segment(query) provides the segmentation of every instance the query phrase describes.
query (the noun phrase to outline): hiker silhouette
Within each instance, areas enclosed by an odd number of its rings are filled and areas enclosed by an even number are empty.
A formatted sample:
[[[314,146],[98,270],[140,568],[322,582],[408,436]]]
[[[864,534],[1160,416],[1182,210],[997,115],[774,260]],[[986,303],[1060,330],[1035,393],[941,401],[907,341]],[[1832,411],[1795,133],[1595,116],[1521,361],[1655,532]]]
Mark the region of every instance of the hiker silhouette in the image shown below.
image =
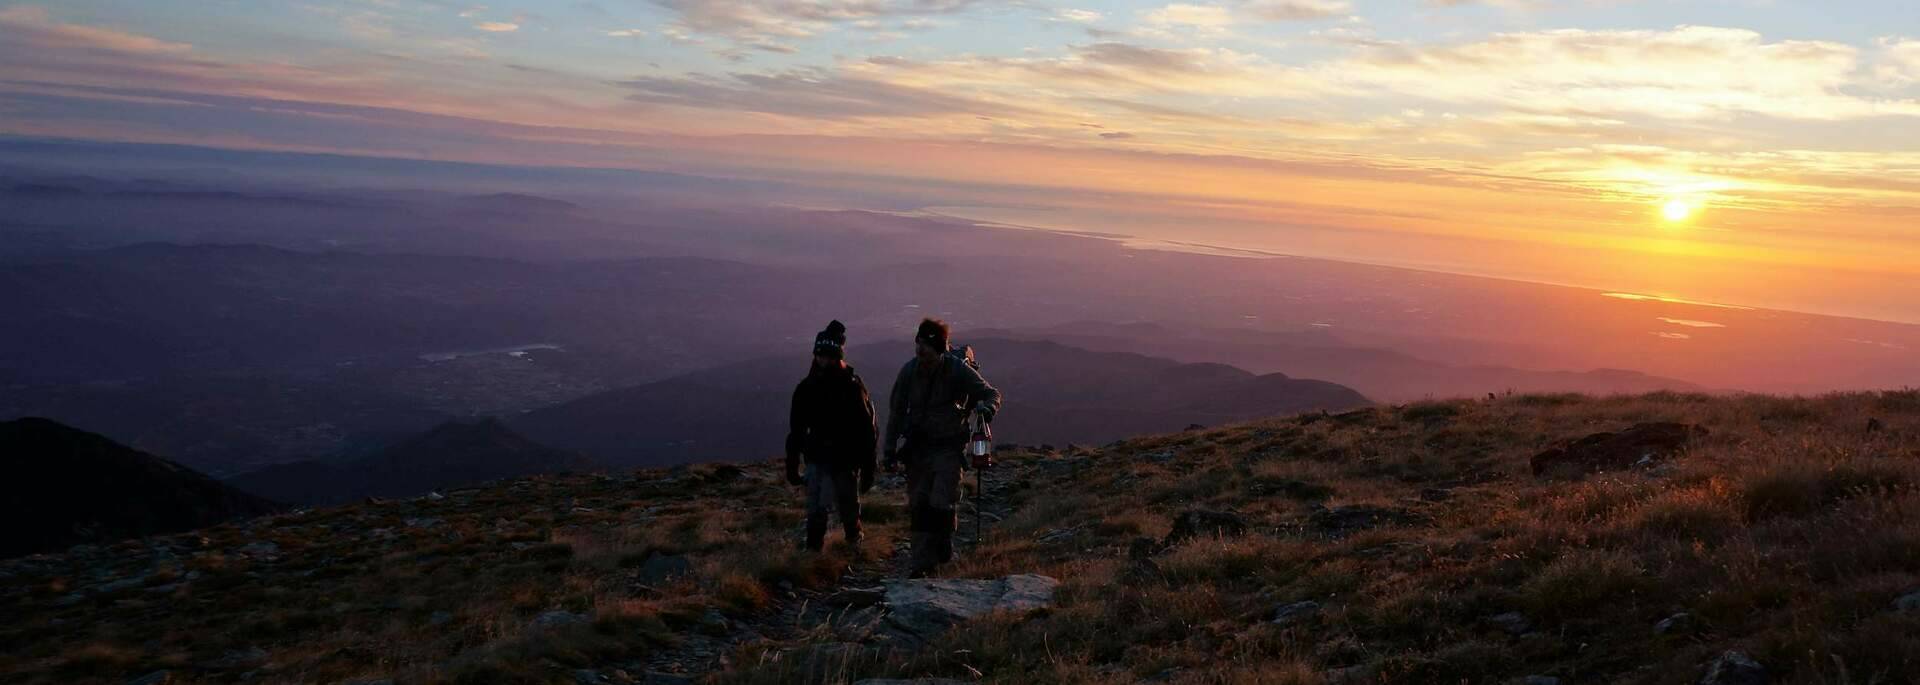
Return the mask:
[[[925,576],[952,558],[952,537],[957,524],[956,508],[960,495],[960,472],[967,462],[966,447],[970,434],[969,417],[976,414],[989,422],[1001,405],[1001,393],[987,382],[970,361],[950,353],[950,328],[939,319],[922,320],[915,334],[915,356],[901,367],[889,394],[889,418],[882,442],[889,470],[899,463],[906,464],[912,549],[911,576]]]
[[[859,495],[872,489],[876,473],[876,418],[865,383],[845,359],[846,327],[836,319],[814,338],[811,370],[794,391],[790,412],[790,429],[785,442],[787,481],[806,488],[807,518],[805,548],[816,551],[824,549],[829,510],[837,510],[849,547],[857,551],[861,536]],[[801,468],[803,461],[807,470],[803,478]]]

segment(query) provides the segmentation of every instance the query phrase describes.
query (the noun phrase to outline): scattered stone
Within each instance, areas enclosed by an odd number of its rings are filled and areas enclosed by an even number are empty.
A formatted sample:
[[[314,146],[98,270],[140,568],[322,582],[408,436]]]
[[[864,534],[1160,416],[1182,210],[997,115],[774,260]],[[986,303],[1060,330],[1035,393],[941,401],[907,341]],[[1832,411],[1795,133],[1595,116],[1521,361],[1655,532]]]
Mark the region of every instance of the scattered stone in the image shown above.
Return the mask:
[[[1321,607],[1316,601],[1300,601],[1277,608],[1272,624],[1282,626],[1290,626],[1309,619],[1318,614]]]
[[[1140,455],[1140,459],[1157,464],[1164,464],[1173,461],[1176,455],[1173,451],[1169,450],[1147,453]]]
[[[637,582],[648,585],[657,585],[694,573],[691,561],[683,555],[664,554],[650,551],[637,566]]]
[[[1540,675],[1528,675],[1521,681],[1521,685],[1560,685],[1561,681],[1556,677]]]
[[[1708,665],[1706,675],[1700,680],[1700,685],[1764,685],[1770,681],[1765,668],[1744,653],[1736,650],[1730,650],[1723,653]]]
[[[1261,478],[1255,480],[1249,487],[1249,494],[1259,497],[1283,496],[1302,501],[1316,502],[1325,501],[1333,496],[1334,490],[1331,486],[1292,479],[1281,479]]]
[[[429,492],[425,497],[426,500],[433,501],[440,501],[446,499],[446,497],[437,491],[435,492]]]
[[[432,529],[444,525],[444,522],[440,518],[425,517],[421,518],[407,518],[403,520],[404,525],[410,528],[423,529]]]
[[[1511,635],[1518,636],[1531,631],[1531,623],[1524,616],[1517,612],[1508,612],[1487,618],[1487,623]]]
[[[1366,422],[1373,418],[1376,412],[1371,408],[1364,408],[1331,415],[1330,418],[1336,422],[1345,425],[1351,425]]]
[[[553,629],[582,624],[588,620],[582,615],[560,610],[555,610],[540,614],[531,621],[531,626],[540,629]]]
[[[1309,524],[1318,531],[1335,536],[1339,536],[1383,526],[1413,525],[1426,522],[1427,518],[1417,513],[1405,509],[1365,505],[1352,505],[1332,508],[1317,507],[1309,519]]]
[[[1533,475],[1540,478],[1576,479],[1592,473],[1625,470],[1643,462],[1650,464],[1681,450],[1694,440],[1706,436],[1709,432],[1703,427],[1692,424],[1658,422],[1641,423],[1623,431],[1595,433],[1541,452],[1530,459],[1530,467]]]
[[[1684,612],[1672,615],[1658,622],[1654,628],[1655,635],[1684,634],[1692,631],[1694,624],[1692,615]]]
[[[1190,510],[1179,514],[1163,544],[1170,546],[1197,537],[1236,537],[1244,534],[1248,528],[1248,523],[1243,517],[1231,512],[1200,510]]]
[[[127,681],[125,685],[166,685],[175,682],[171,671],[165,670],[152,672],[134,679]]]
[[[252,557],[269,558],[278,557],[281,552],[280,547],[275,543],[267,541],[249,544],[239,548],[238,552],[243,555]]]
[[[963,579],[924,579],[888,581],[886,585],[886,604],[889,610],[883,630],[888,637],[904,644],[919,645],[938,636],[956,624],[990,613],[1026,614],[1051,607],[1059,581],[1047,576],[1024,574],[993,580]]]
[[[1920,591],[1916,591],[1905,595],[1897,599],[1893,602],[1893,607],[1896,611],[1904,613],[1920,612]]]
[[[143,575],[106,583],[91,588],[92,592],[99,594],[112,594],[141,587],[145,582],[147,577]]]
[[[1369,664],[1358,665],[1331,669],[1323,674],[1325,684],[1330,685],[1355,685],[1376,682],[1379,670],[1376,666]]]
[[[600,685],[598,684],[609,682],[605,676],[596,671],[589,669],[577,669],[573,672],[574,682],[578,685]]]
[[[230,650],[226,652],[219,658],[206,663],[203,667],[211,670],[236,670],[256,667],[266,662],[270,655],[264,650],[254,646],[244,650]]]

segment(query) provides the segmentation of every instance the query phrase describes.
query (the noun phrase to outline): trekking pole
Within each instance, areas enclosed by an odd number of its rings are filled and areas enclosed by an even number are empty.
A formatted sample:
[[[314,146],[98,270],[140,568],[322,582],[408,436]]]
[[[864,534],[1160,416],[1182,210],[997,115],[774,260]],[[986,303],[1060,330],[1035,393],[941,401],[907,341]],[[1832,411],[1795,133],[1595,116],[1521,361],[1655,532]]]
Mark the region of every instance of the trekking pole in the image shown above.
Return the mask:
[[[975,550],[981,545],[983,539],[982,530],[984,515],[983,507],[984,491],[984,471],[993,465],[992,452],[991,429],[984,416],[977,408],[969,415],[971,434],[967,448],[976,474],[975,507],[976,513]]]

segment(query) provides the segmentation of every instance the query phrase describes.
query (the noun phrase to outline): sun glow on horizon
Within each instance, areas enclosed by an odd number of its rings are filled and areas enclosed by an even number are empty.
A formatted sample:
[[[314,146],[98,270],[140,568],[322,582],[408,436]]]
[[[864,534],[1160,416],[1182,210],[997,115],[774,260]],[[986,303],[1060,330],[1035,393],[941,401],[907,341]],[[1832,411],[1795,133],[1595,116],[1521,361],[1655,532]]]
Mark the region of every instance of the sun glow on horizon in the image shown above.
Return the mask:
[[[1672,224],[1688,220],[1696,211],[1696,206],[1687,200],[1675,198],[1668,201],[1661,207],[1661,213],[1664,219]]]

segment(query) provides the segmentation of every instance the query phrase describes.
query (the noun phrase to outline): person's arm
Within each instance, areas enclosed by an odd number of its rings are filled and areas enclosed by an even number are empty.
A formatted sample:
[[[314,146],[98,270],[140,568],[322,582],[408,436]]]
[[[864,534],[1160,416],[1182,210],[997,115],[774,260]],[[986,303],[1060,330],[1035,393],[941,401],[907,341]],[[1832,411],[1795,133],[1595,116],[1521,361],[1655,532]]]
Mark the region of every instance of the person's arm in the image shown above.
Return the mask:
[[[864,440],[858,443],[864,447],[863,457],[859,466],[860,472],[860,490],[865,492],[871,489],[878,467],[876,451],[878,447],[878,430],[874,407],[864,382],[856,374],[854,381],[859,393],[860,402],[865,415],[864,420],[865,431]]]
[[[907,426],[906,415],[908,408],[908,397],[912,368],[910,363],[901,369],[890,390],[888,424],[882,438],[882,451],[892,462],[900,439],[904,435]]]
[[[971,365],[963,363],[955,363],[957,384],[974,404],[974,407],[968,407],[969,412],[976,407],[984,410],[988,421],[999,412],[1002,400],[1002,394],[982,377]]]
[[[808,428],[803,410],[805,382],[803,382],[795,389],[790,407],[790,429],[785,441],[785,463],[788,481],[793,484],[800,484],[803,480],[800,475],[800,460],[802,447]]]

